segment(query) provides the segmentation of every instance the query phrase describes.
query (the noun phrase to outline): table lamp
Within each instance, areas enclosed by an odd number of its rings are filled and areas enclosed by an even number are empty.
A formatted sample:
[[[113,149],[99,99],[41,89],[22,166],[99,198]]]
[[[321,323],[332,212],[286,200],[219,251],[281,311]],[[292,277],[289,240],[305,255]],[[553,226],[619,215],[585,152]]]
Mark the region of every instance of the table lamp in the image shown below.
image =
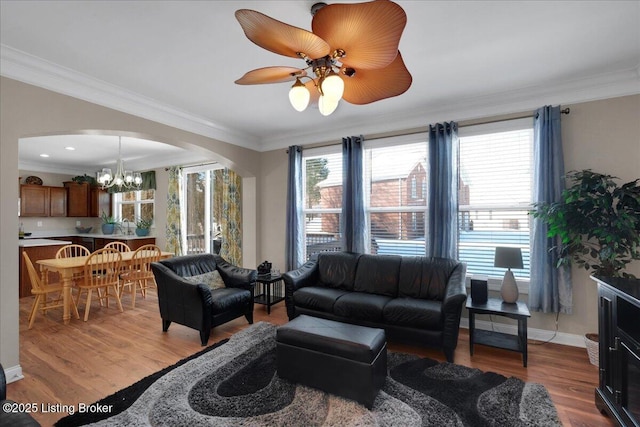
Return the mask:
[[[517,301],[519,293],[515,279],[513,274],[510,268],[516,268],[523,269],[523,264],[521,250],[520,248],[508,247],[496,247],[495,252],[494,267],[507,268],[507,270],[503,278],[501,289],[501,295],[504,302],[509,303],[514,303]]]

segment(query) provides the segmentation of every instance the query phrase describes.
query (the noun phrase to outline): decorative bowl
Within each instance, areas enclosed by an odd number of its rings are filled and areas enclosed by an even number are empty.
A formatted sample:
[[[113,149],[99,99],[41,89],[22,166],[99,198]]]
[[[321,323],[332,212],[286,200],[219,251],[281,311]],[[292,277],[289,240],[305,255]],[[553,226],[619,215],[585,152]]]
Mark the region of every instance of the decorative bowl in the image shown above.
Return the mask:
[[[76,230],[80,233],[89,233],[92,229],[94,227],[78,227],[77,225]]]

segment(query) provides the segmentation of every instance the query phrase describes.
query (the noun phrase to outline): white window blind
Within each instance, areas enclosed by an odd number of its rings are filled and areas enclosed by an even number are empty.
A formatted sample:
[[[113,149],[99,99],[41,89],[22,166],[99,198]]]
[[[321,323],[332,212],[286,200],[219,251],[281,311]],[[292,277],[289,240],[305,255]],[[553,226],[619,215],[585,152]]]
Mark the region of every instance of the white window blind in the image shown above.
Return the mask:
[[[533,132],[531,119],[523,121],[504,122],[502,126],[488,128],[480,126],[473,128],[462,128],[460,134],[459,225],[459,258],[467,264],[468,274],[501,277],[505,270],[493,268],[495,246],[511,246],[520,247],[522,251],[524,268],[513,272],[518,277],[529,278],[529,244],[530,220],[528,212],[532,198],[532,158]]]
[[[318,149],[308,149],[303,152],[304,222],[305,236],[305,260],[320,252],[342,250],[342,238],[340,234],[340,223],[342,216],[342,157],[340,145]]]

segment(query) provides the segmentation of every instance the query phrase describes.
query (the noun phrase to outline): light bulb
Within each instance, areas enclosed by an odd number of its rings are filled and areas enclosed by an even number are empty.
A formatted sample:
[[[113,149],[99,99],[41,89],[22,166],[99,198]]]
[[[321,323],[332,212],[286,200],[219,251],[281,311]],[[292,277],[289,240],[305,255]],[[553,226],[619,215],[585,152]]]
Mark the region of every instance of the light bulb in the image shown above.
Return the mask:
[[[318,105],[320,113],[324,116],[327,116],[333,113],[336,109],[339,103],[340,98],[334,99],[326,97],[328,96],[320,95]]]
[[[310,95],[309,91],[299,78],[296,78],[296,81],[292,87],[289,92],[289,98],[290,102],[294,109],[300,112],[304,111],[308,105],[310,99]]]
[[[138,186],[141,185],[142,181],[141,173],[137,172],[136,171],[133,175],[133,180],[134,184]]]
[[[322,92],[325,97],[332,99],[341,99],[344,92],[344,82],[340,76],[333,71],[331,71],[327,77],[322,81],[321,86]]]
[[[127,184],[131,184],[134,180],[133,172],[131,171],[125,171],[124,176],[124,180]]]

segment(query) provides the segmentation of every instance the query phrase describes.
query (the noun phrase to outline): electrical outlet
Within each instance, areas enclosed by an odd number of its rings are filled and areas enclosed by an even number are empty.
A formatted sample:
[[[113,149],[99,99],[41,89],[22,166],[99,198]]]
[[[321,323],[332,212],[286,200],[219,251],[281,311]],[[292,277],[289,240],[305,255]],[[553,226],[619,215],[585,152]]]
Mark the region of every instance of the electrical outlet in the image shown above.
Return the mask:
[[[81,221],[76,221],[76,226],[79,227],[81,226]]]
[[[37,221],[37,227],[42,227],[43,225],[42,221]]]

